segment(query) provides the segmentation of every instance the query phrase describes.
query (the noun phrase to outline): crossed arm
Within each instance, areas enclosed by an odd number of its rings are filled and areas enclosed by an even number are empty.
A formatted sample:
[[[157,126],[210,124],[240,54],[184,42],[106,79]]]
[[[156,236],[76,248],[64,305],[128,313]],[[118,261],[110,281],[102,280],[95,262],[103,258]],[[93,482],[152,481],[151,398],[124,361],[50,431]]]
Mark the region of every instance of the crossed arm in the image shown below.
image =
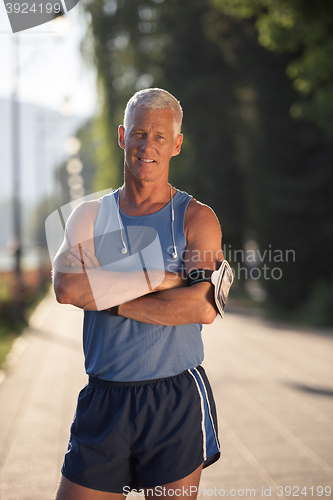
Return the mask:
[[[57,300],[62,303],[70,303],[85,310],[99,310],[106,309],[119,304],[119,314],[124,317],[152,324],[175,325],[191,323],[212,323],[216,316],[216,310],[212,285],[208,283],[200,283],[188,288],[183,277],[174,273],[166,273],[156,277],[158,284],[154,289],[148,285],[142,271],[137,273],[111,272],[102,270],[95,255],[93,233],[94,223],[99,207],[98,202],[92,202],[80,205],[67,222],[66,237],[55,259],[53,279]],[[185,263],[186,275],[192,268],[201,268],[214,269],[223,258],[221,247],[221,230],[217,219],[211,208],[192,200],[187,210],[185,220],[185,231],[188,244],[185,255]]]

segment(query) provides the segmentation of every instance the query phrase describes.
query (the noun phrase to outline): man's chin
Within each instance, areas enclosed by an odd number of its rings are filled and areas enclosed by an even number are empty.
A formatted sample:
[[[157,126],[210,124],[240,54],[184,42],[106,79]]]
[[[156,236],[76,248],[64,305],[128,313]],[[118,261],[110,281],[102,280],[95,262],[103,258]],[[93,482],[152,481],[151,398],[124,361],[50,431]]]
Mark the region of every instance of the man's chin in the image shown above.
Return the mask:
[[[156,171],[154,171],[154,169],[149,170],[143,166],[143,168],[135,169],[131,170],[131,172],[134,176],[137,179],[143,181],[152,181],[156,179]]]

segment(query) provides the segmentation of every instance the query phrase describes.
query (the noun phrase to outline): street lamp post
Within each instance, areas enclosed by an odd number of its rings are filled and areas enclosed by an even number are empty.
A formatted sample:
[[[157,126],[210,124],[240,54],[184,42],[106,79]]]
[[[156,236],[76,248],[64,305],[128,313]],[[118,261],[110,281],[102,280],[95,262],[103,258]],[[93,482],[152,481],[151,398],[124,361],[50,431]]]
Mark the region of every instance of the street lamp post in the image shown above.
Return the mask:
[[[21,226],[21,204],[20,181],[20,107],[18,97],[20,72],[19,49],[19,35],[13,35],[13,57],[14,69],[13,80],[12,103],[12,172],[13,193],[12,191],[13,201],[13,228],[14,232],[13,239],[14,240],[13,251],[15,261],[14,266],[16,281],[16,287],[15,296],[17,309],[16,314],[21,320],[23,317],[23,305],[22,300],[23,284],[21,264],[22,249]]]

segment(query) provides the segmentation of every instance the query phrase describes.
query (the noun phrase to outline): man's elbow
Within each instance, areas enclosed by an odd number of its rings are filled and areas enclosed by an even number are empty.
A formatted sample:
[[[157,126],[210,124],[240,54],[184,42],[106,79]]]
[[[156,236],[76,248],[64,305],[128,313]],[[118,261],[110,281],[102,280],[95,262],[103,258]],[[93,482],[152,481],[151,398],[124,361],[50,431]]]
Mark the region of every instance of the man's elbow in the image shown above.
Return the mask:
[[[68,281],[64,282],[63,278],[60,273],[56,273],[53,277],[53,285],[56,298],[57,302],[61,304],[70,304],[71,302],[70,295],[71,295],[70,291],[70,287]]]
[[[212,304],[208,303],[206,303],[202,309],[201,313],[202,317],[200,322],[203,324],[212,324],[217,316],[217,312],[215,308]]]
[[[69,304],[70,302],[70,298],[69,300],[68,294],[65,289],[58,285],[59,286],[54,286],[54,289],[57,302],[61,304]]]

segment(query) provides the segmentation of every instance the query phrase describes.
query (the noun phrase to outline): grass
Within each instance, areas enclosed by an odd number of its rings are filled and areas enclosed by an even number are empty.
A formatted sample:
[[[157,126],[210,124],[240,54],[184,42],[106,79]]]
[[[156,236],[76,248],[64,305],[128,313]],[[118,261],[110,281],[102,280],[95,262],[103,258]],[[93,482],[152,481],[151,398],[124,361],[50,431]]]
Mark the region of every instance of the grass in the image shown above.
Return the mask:
[[[7,355],[10,351],[13,344],[17,336],[15,333],[9,332],[10,333],[5,333],[4,335],[0,333],[0,367],[2,367]]]
[[[48,268],[44,270],[27,271],[23,273],[24,290],[22,295],[23,311],[24,318],[19,318],[18,312],[15,308],[16,297],[15,288],[15,276],[10,272],[6,272],[0,273],[0,368],[4,368],[4,363],[7,355],[10,351],[15,340],[28,325],[28,321],[32,313],[38,304],[44,297],[47,291],[47,285],[50,281],[50,271]]]

